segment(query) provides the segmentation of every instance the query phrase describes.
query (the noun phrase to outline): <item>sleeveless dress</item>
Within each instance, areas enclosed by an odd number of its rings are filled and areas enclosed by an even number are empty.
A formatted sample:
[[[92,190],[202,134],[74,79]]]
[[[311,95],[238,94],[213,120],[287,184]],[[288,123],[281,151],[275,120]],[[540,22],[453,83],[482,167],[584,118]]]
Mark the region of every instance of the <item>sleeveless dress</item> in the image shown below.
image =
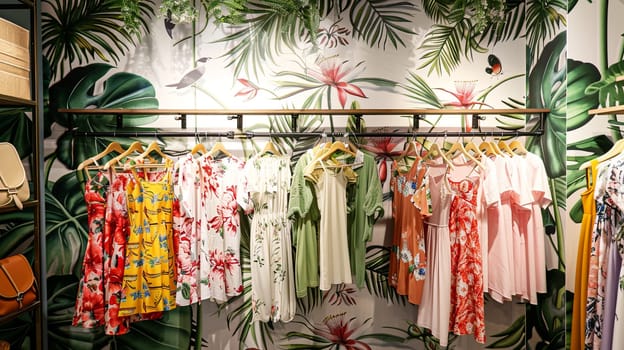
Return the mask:
[[[88,239],[83,261],[81,278],[79,282],[78,291],[72,323],[73,326],[81,326],[85,328],[92,328],[105,324],[105,311],[104,282],[106,277],[104,270],[105,257],[104,252],[104,234],[106,203],[106,193],[108,189],[108,178],[104,172],[100,171],[86,183],[84,196],[87,210]]]
[[[424,282],[422,298],[418,311],[417,325],[430,329],[432,334],[439,339],[440,345],[444,347],[448,346],[448,339],[451,297],[451,259],[450,255],[451,249],[449,226],[450,205],[452,198],[452,194],[447,182],[445,174],[439,175],[430,173],[428,176],[431,205],[431,215],[426,221],[426,249],[428,256],[428,266],[427,277]]]
[[[315,185],[318,207],[320,212],[319,235],[319,290],[326,291],[332,288],[332,284],[352,283],[347,236],[347,209],[346,194],[349,181],[345,173],[345,168],[341,166],[338,170],[326,168],[324,164],[320,162],[323,170]]]
[[[131,229],[127,240],[121,302],[120,303],[119,315],[124,316],[161,311],[168,311],[176,308],[176,269],[172,230],[173,214],[172,210],[174,198],[170,170],[161,181],[144,180],[133,170],[135,181],[128,184],[127,190],[127,203]],[[171,169],[171,164],[167,164],[167,169]]]
[[[451,179],[449,175],[447,178],[454,195],[451,203],[449,221],[449,225],[451,248],[451,309],[449,327],[454,334],[460,335],[473,334],[476,341],[480,343],[485,343],[485,328],[484,305],[481,252],[477,215],[477,206],[480,181],[480,177],[471,177],[467,176],[457,180]]]
[[[394,266],[390,272],[391,285],[395,286],[398,294],[408,296],[408,301],[413,304],[420,304],[426,272],[426,257],[423,219],[423,215],[427,215],[428,208],[423,208],[420,204],[414,202],[414,195],[426,189],[426,168],[421,160],[417,158],[407,172],[402,170],[397,161],[393,161],[393,176],[391,183],[394,198],[393,199],[394,232],[391,262]]]

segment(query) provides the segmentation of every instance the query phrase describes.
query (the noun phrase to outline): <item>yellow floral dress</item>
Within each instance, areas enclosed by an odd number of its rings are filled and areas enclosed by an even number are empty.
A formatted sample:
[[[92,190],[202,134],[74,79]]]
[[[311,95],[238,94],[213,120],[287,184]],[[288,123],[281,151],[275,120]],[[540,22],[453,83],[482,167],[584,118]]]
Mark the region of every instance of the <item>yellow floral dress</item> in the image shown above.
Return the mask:
[[[122,294],[119,313],[120,316],[171,310],[176,307],[176,273],[175,258],[172,231],[172,208],[174,200],[171,172],[171,164],[166,164],[166,173],[161,180],[155,181],[146,180],[135,173],[135,180],[129,183],[126,190],[130,230],[127,242]]]

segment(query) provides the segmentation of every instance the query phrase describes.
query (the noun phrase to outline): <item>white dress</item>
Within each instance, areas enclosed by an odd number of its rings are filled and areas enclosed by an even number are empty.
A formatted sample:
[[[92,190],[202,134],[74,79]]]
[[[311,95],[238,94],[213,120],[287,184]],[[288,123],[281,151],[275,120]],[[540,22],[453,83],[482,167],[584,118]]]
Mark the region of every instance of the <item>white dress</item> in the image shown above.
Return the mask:
[[[238,186],[241,180],[244,162],[234,157],[215,159],[209,156],[198,158],[201,170],[200,231],[200,298],[213,300],[217,302],[225,302],[229,297],[241,294],[243,290],[241,265],[240,260],[240,224],[237,199]]]
[[[346,193],[348,182],[344,167],[336,168],[326,168],[320,161],[323,171],[315,184],[316,195],[320,214],[319,233],[319,270],[320,276],[319,289],[325,291],[330,289],[333,284],[352,283],[347,236],[347,206]]]
[[[293,319],[296,311],[296,304],[290,232],[290,222],[287,216],[288,205],[287,200],[291,180],[290,161],[288,157],[268,155],[254,157],[248,160],[245,166],[243,184],[239,188],[238,200],[241,208],[252,215],[250,238],[251,270],[251,297],[253,316],[254,321],[273,322],[281,321],[287,322]]]

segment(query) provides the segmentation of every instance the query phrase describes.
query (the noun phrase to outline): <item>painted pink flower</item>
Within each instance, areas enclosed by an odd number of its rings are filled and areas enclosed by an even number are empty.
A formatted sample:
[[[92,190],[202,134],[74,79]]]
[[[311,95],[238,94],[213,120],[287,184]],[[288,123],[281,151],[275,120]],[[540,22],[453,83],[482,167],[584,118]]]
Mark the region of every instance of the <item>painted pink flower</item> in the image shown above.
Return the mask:
[[[330,342],[339,346],[343,346],[348,350],[371,350],[372,348],[367,344],[361,341],[352,338],[353,333],[359,328],[350,326],[355,319],[354,317],[348,320],[345,319],[345,313],[340,313],[342,314],[329,315],[324,318],[320,326],[314,326],[312,329],[313,333],[326,339]]]
[[[258,93],[259,87],[253,83],[246,79],[240,78],[238,79],[237,79],[244,87],[235,94],[236,97],[242,97],[246,96],[246,101],[248,101],[256,97],[257,93]]]
[[[444,102],[444,106],[451,106],[461,108],[472,108],[476,105],[492,107],[480,101],[475,101],[475,94],[474,90],[476,86],[476,81],[455,81],[455,92],[442,88],[437,88],[454,96],[458,100],[445,103]],[[466,131],[470,131],[471,127],[466,120],[466,116],[464,116],[464,123]]]
[[[335,88],[337,92],[340,103],[343,108],[346,106],[347,94],[359,97],[365,98],[367,97],[359,87],[344,80],[347,75],[353,71],[353,68],[347,67],[345,65],[346,61],[339,63],[334,60],[325,60],[319,64],[320,72],[310,69],[309,74],[313,77],[331,88]]]
[[[392,158],[397,156],[402,153],[402,149],[396,147],[400,144],[404,142],[404,138],[388,137],[376,137],[367,139],[368,143],[366,144],[358,145],[362,148],[373,153],[379,157],[388,158]]]
[[[380,181],[384,184],[387,178],[387,167],[386,160],[400,155],[403,151],[400,147],[396,147],[403,142],[403,138],[386,137],[381,138],[371,138],[368,140],[368,144],[362,144],[360,147],[375,154],[380,161],[378,170]]]

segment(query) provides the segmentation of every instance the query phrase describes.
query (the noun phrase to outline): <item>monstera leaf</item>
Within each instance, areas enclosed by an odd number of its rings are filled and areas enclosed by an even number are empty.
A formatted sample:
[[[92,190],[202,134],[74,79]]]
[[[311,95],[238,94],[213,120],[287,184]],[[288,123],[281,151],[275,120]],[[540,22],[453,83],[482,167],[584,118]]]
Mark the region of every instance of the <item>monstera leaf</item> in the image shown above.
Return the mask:
[[[10,142],[16,147],[21,158],[23,158],[32,153],[32,122],[28,117],[23,109],[3,108],[0,111],[0,141]]]
[[[559,64],[565,56],[566,40],[566,33],[562,32],[549,43],[545,47],[542,53],[529,77],[529,108],[547,108],[551,110],[545,121],[545,133],[540,137],[528,138],[526,148],[530,151],[540,156],[544,161],[547,173],[549,178],[556,178],[560,176],[565,176],[566,171],[565,162],[566,138],[566,66]]]
[[[46,226],[47,272],[48,276],[73,274],[79,277],[82,263],[82,255],[85,250],[88,237],[87,226],[87,210],[84,199],[81,184],[73,173],[68,173],[55,182],[50,192],[46,191]]]
[[[85,159],[99,152],[111,141],[121,141],[114,138],[102,138],[100,142],[81,142],[77,140],[80,132],[105,131],[113,131],[116,126],[116,115],[101,115],[97,116],[77,115],[71,116],[67,114],[58,112],[58,108],[122,108],[135,109],[158,108],[158,103],[153,85],[145,79],[137,75],[125,72],[115,73],[103,82],[103,89],[101,93],[95,94],[95,89],[101,78],[114,67],[106,64],[92,64],[74,69],[64,78],[50,88],[50,110],[47,117],[70,130],[59,138],[56,154],[59,160],[68,167],[72,169]],[[155,129],[137,128],[157,120],[157,116],[136,115],[138,116],[124,116],[124,131],[155,131]],[[126,138],[125,143],[133,141]],[[78,136],[73,133],[77,132]]]
[[[594,83],[586,87],[586,92],[589,96],[598,93],[600,105],[606,107],[624,104],[624,84],[616,79],[624,74],[624,61],[621,61],[609,67],[602,80],[594,82]]]
[[[600,135],[568,144],[568,151],[580,152],[580,155],[569,155],[568,160],[567,187],[566,191],[568,197],[578,190],[586,187],[586,174],[585,170],[579,170],[580,165],[594,158],[596,154],[603,154],[613,146],[613,142],[605,135]],[[573,206],[568,215],[577,223],[581,222],[583,214],[582,204],[579,199]]]
[[[78,282],[77,276],[69,275],[51,277],[47,279],[48,293],[48,341],[50,349],[87,350],[104,348],[111,340],[104,335],[103,327],[91,328],[72,327],[71,325],[77,292]]]
[[[192,310],[190,306],[184,307],[178,307],[174,310],[165,312],[160,320],[138,322],[133,324],[129,333],[115,337],[116,349],[123,350],[166,349],[190,349]]]

